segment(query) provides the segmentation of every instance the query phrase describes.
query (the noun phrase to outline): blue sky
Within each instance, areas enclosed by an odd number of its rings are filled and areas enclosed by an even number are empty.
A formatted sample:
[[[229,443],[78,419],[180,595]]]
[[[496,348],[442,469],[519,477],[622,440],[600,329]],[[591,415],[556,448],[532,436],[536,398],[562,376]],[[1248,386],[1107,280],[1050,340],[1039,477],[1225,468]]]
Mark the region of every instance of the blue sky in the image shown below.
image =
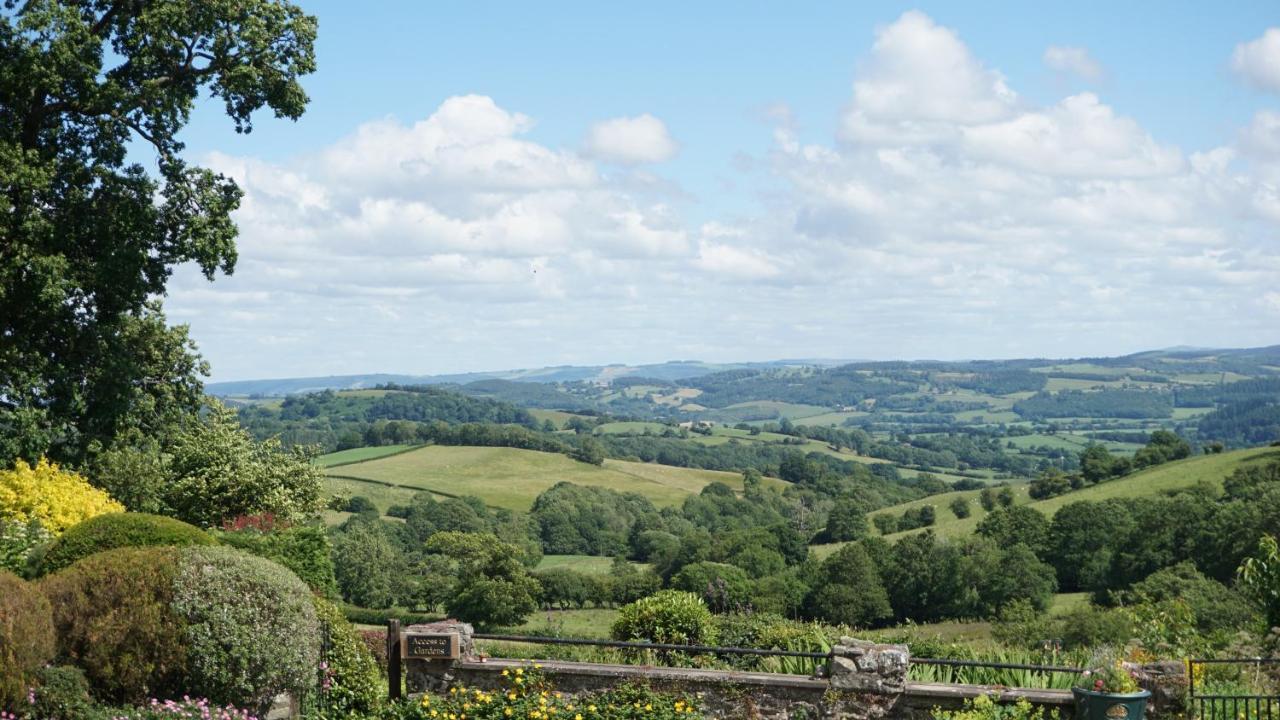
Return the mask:
[[[313,102],[297,124],[261,117],[252,135],[237,137],[215,107],[201,107],[186,135],[189,155],[240,178],[250,196],[241,215],[243,260],[234,276],[207,285],[181,273],[169,303],[172,318],[189,324],[217,379],[353,372],[439,372],[568,363],[637,362],[687,357],[723,360],[808,356],[895,358],[1115,354],[1168,344],[1233,345],[1280,342],[1280,241],[1271,207],[1280,173],[1279,72],[1279,10],[1271,3],[934,3],[909,6],[885,3],[316,3],[302,5],[320,19],[319,71],[305,81]],[[495,128],[482,138],[448,134],[446,114],[463,126]]]

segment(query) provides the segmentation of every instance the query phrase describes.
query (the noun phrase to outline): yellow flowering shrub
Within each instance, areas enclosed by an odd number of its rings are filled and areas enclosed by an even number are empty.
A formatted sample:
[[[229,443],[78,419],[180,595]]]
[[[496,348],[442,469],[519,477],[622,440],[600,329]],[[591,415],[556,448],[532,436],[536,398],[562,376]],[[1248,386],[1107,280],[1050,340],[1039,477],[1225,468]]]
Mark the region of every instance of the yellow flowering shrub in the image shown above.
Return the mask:
[[[92,486],[79,474],[65,470],[43,458],[33,466],[19,459],[13,469],[0,471],[0,520],[25,524],[37,521],[46,530],[56,536],[68,528],[86,519],[106,513],[123,511],[124,507],[105,492]]]

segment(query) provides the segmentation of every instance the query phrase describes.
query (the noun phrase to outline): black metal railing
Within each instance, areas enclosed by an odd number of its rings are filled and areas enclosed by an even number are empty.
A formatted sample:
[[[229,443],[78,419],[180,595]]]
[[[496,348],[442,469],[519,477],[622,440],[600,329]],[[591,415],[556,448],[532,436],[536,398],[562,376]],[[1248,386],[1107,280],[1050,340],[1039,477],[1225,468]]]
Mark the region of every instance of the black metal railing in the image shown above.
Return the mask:
[[[536,644],[586,646],[625,649],[684,652],[693,654],[774,656],[781,657],[798,657],[816,659],[826,659],[831,656],[831,652],[815,652],[721,646],[716,646],[638,642],[540,636],[475,633],[472,638],[479,640],[520,642]]]
[[[682,652],[694,654],[790,657],[824,660],[832,658],[832,651],[823,652],[719,646],[672,644],[528,635],[475,633],[473,639],[482,640],[554,645],[587,646],[608,648]],[[974,660],[912,657],[909,661],[914,664],[974,668],[983,668],[1033,671],[1047,673],[1081,674],[1085,668]]]
[[[1207,676],[1209,667],[1226,665],[1253,666],[1259,671],[1254,681],[1262,680],[1260,671],[1266,666],[1280,666],[1280,658],[1230,658],[1226,659],[1188,659],[1189,695],[1191,715],[1199,720],[1280,720],[1280,694],[1269,694],[1263,691],[1251,692],[1232,692],[1212,687]],[[1276,693],[1274,678],[1257,684],[1270,687],[1272,693]]]

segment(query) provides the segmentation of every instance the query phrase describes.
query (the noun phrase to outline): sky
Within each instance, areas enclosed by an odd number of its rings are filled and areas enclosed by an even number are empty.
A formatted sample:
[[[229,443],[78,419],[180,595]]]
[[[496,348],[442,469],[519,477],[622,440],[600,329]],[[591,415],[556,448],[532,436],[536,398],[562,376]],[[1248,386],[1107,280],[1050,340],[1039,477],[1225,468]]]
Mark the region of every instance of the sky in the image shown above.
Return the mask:
[[[1273,3],[729,3],[365,3],[300,2],[319,22],[318,71],[303,81],[312,101],[298,122],[258,116],[252,134],[238,136],[215,103],[200,105],[184,135],[189,158],[234,178],[244,190],[235,273],[207,283],[193,267],[178,269],[165,302],[170,321],[186,323],[217,380],[381,372],[430,374],[570,364],[645,363],[687,358],[718,362],[788,358],[937,359],[1116,355],[1176,345],[1238,347],[1280,344],[1280,8]]]

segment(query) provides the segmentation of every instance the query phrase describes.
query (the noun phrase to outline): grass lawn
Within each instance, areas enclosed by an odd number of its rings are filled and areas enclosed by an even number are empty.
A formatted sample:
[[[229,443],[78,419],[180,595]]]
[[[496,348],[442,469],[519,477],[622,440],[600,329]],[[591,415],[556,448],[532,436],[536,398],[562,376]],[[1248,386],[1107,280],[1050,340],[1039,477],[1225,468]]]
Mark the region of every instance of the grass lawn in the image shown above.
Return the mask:
[[[498,629],[497,633],[511,632],[516,633],[592,639],[609,639],[611,626],[618,614],[618,610],[613,608],[586,608],[569,610],[540,610],[530,615],[522,625]]]
[[[344,464],[360,462],[396,454],[411,449],[415,445],[388,445],[386,446],[379,446],[355,448],[329,453],[318,457],[315,462],[322,467],[331,467]]]
[[[1076,608],[1087,605],[1090,601],[1091,593],[1085,592],[1080,592],[1076,593],[1059,593],[1054,596],[1049,608],[1049,615],[1060,615],[1065,614]]]
[[[653,464],[607,460],[603,467],[575,461],[563,455],[511,448],[428,446],[412,451],[337,468],[334,474],[453,495],[475,495],[491,505],[517,510],[528,510],[536,496],[561,481],[642,494],[659,506],[675,505],[713,481],[721,481],[741,491],[741,475],[736,473],[672,467]]]

